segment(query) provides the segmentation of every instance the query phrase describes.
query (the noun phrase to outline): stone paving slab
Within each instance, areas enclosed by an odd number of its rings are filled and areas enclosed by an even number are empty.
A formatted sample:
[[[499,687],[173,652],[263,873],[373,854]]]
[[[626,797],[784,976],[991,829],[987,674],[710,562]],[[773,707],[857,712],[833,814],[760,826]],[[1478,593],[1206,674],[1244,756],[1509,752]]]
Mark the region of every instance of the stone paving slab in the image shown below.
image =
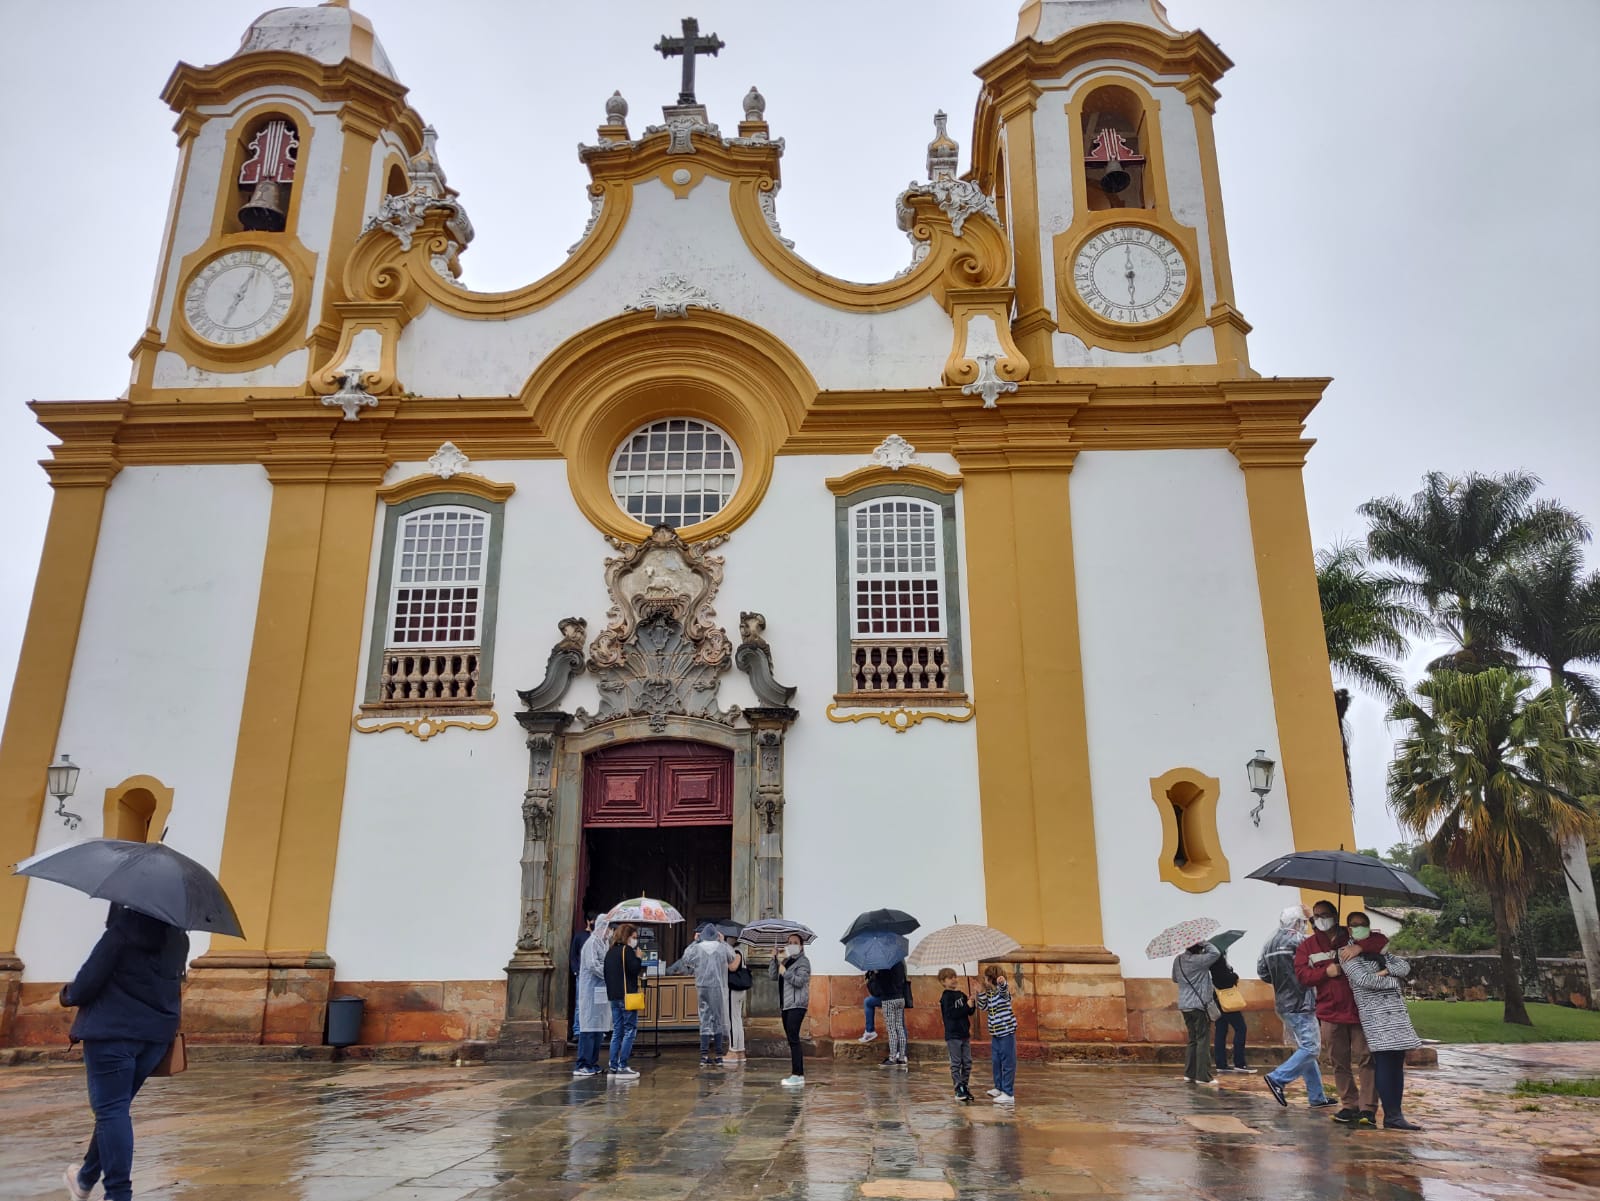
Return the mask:
[[[1336,1126],[1297,1097],[1289,1110],[1276,1106],[1256,1075],[1229,1075],[1216,1090],[1173,1081],[1170,1069],[1023,1064],[1016,1109],[953,1102],[943,1066],[891,1071],[849,1063],[814,1063],[805,1090],[782,1089],[783,1063],[757,1060],[740,1069],[699,1071],[690,1056],[642,1062],[639,1081],[574,1080],[562,1063],[470,1066],[292,1063],[198,1065],[182,1077],[151,1082],[136,1104],[136,1197],[152,1201],[723,1201],[733,1197],[796,1201],[943,1198],[1015,1201],[1045,1197],[1191,1201],[1370,1199],[1374,1201],[1563,1201],[1600,1195],[1600,1101],[1510,1094],[1521,1078],[1600,1076],[1600,1043],[1441,1049],[1440,1068],[1409,1073],[1408,1115],[1428,1128],[1417,1136]],[[90,1125],[80,1066],[44,1063],[0,1070],[0,1201],[61,1198],[60,1169],[82,1146]]]

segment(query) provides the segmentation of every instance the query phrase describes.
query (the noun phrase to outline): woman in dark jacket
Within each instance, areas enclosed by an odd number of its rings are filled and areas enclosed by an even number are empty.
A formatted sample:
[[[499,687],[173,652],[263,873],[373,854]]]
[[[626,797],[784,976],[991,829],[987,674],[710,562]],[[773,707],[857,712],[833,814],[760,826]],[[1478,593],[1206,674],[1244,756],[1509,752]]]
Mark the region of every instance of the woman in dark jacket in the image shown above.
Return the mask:
[[[637,1030],[639,1011],[626,1009],[626,995],[641,992],[640,977],[643,963],[636,951],[638,936],[636,925],[625,923],[616,928],[604,960],[604,974],[607,994],[612,1016],[612,1034],[609,1067],[610,1077],[614,1080],[638,1079],[639,1073],[628,1066]]]
[[[868,973],[868,986],[872,994],[880,998],[888,1037],[888,1055],[879,1066],[908,1066],[908,1044],[905,1020],[905,1010],[910,998],[910,987],[903,960],[889,968]]]
[[[89,1098],[95,1115],[94,1133],[82,1166],[68,1166],[64,1180],[75,1201],[85,1201],[103,1176],[106,1201],[130,1201],[133,1135],[129,1110],[132,1099],[166,1053],[179,1029],[181,986],[188,955],[188,935],[170,924],[112,903],[104,933],[73,981],[61,989],[61,1004],[79,1009],[69,1037],[82,1043]]]

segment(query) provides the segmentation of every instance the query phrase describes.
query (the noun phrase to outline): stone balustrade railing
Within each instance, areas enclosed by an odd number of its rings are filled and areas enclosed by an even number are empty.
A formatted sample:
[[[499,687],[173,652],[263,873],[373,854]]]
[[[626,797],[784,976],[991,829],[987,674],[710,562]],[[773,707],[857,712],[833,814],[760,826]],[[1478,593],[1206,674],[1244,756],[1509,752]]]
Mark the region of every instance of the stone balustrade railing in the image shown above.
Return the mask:
[[[432,651],[390,650],[385,652],[380,679],[380,702],[387,705],[399,705],[429,702],[476,702],[480,655],[479,647]]]
[[[942,692],[947,689],[947,644],[944,640],[922,641],[897,640],[881,642],[856,641],[852,643],[853,691],[871,693],[907,693]]]

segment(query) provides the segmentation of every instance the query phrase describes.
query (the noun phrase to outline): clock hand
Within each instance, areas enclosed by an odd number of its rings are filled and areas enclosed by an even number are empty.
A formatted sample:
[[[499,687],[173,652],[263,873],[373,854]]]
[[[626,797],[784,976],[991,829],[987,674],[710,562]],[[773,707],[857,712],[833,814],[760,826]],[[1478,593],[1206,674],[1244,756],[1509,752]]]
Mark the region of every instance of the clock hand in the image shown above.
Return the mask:
[[[251,286],[255,281],[255,272],[250,272],[235,294],[222,320],[222,324],[227,324],[242,301]]]
[[[1125,248],[1125,277],[1128,282],[1130,305],[1136,304],[1136,273],[1131,260],[1131,245]]]

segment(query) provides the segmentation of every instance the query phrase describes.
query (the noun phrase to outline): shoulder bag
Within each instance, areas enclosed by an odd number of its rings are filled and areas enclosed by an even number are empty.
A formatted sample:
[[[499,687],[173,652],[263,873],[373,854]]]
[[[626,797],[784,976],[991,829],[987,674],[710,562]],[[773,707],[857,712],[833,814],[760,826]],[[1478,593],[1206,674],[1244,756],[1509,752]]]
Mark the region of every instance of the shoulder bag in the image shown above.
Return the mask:
[[[187,1066],[186,1048],[184,1035],[180,1032],[175,1035],[167,1051],[150,1074],[156,1077],[171,1077],[179,1074],[186,1070]]]
[[[1215,989],[1215,1002],[1218,1008],[1223,1012],[1229,1013],[1240,1012],[1246,1009],[1246,1001],[1241,990],[1237,985]]]

